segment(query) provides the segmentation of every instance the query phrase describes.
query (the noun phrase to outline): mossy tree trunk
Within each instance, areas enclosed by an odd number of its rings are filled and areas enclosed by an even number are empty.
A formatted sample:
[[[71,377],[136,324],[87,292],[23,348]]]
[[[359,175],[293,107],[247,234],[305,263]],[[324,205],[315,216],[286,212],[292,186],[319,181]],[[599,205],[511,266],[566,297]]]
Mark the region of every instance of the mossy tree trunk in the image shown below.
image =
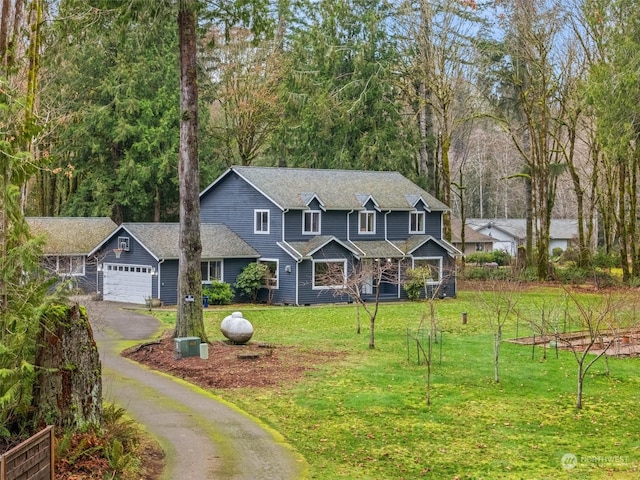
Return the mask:
[[[179,161],[180,219],[179,248],[178,297],[177,317],[174,337],[195,336],[206,342],[203,319],[201,272],[201,254],[202,250],[200,232],[199,175],[198,152],[198,93],[196,61],[196,10],[196,2],[192,0],[180,0],[178,20],[180,45],[180,107],[181,111]]]
[[[76,306],[54,306],[43,322],[38,339],[35,364],[38,372],[33,392],[33,405],[37,412],[35,421],[37,427],[52,424],[65,429],[82,430],[91,425],[100,425],[102,416],[102,397],[101,364],[90,324],[85,310]]]

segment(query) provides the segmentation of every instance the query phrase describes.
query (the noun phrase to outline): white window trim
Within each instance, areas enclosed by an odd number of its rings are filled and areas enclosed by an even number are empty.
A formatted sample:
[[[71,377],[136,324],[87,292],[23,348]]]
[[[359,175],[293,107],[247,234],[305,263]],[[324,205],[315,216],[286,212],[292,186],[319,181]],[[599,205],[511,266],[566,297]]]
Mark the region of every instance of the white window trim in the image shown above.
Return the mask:
[[[431,281],[426,284],[432,285],[436,285],[442,282],[443,274],[443,257],[436,257],[432,256],[430,257],[412,257],[412,268],[415,268],[415,264],[416,260],[422,260],[429,261],[438,260],[439,266],[438,273],[439,277],[437,281]]]
[[[276,264],[275,278],[276,282],[275,285],[271,286],[266,285],[263,287],[268,288],[275,289],[275,290],[279,289],[279,259],[275,258],[261,258],[257,260],[257,263],[264,263],[275,262]]]
[[[55,271],[58,276],[63,277],[76,277],[85,276],[86,264],[86,260],[84,256],[80,255],[59,255],[55,257],[56,259],[56,266]],[[69,264],[71,267],[72,258],[81,258],[82,262],[82,266],[81,271],[77,272],[60,272],[60,258],[69,258]]]
[[[270,234],[270,211],[267,209],[255,209],[254,212],[253,222],[254,226],[254,234]],[[257,217],[259,213],[262,217],[263,212],[267,214],[266,226],[266,230],[258,230],[258,226]]]
[[[417,210],[409,213],[409,233],[412,234],[424,234],[426,230],[425,231],[426,225],[425,226],[426,220],[426,215],[424,211],[421,211]],[[414,215],[421,217],[422,217],[422,229],[416,230],[412,230],[412,219]]]
[[[361,235],[376,235],[376,214],[375,210],[365,210],[359,212],[358,221],[358,233]],[[362,229],[362,221],[363,215],[372,215],[372,231]]]
[[[302,235],[319,235],[321,231],[321,210],[302,210]],[[312,214],[310,215],[317,214],[318,216],[318,226],[317,230],[312,230],[307,228],[307,214]]]
[[[224,280],[224,260],[222,259],[211,259],[207,260],[202,260],[201,264],[202,263],[207,263],[207,269],[208,277],[205,281],[204,277],[202,280],[202,284],[209,284],[213,283],[213,281],[210,276],[211,265],[210,267],[211,262],[220,262],[220,274],[221,278],[218,280],[219,279],[214,279],[214,280],[223,282]]]
[[[324,259],[320,260],[312,260],[312,290],[318,290],[341,289],[345,287],[347,280],[347,259]],[[342,285],[327,286],[321,285],[316,285],[315,280],[316,274],[315,270],[316,268],[316,264],[320,263],[343,263],[343,268],[344,276]]]

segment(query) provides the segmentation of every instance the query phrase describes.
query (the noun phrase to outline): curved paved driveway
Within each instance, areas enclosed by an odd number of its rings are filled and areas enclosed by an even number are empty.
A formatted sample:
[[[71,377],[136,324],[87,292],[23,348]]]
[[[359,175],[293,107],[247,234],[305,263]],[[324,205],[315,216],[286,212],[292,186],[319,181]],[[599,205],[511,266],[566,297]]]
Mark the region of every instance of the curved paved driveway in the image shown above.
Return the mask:
[[[293,480],[302,478],[306,465],[303,459],[289,448],[277,435],[266,430],[246,415],[217,400],[206,392],[165,375],[150,370],[120,356],[123,340],[144,340],[156,337],[161,324],[151,317],[126,310],[123,304],[83,301],[87,308],[101,357],[103,369],[103,396],[106,401],[117,403],[159,440],[167,456],[167,465],[163,478],[174,480]]]

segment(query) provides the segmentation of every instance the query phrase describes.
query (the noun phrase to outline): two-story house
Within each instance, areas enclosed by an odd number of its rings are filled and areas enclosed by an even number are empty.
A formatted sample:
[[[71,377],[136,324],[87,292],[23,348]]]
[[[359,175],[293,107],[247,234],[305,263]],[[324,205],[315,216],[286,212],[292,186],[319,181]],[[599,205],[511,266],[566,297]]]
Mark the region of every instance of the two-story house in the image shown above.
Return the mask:
[[[258,262],[267,263],[272,274],[269,283],[273,301],[277,303],[299,305],[336,301],[332,286],[324,284],[322,272],[326,272],[328,263],[340,266],[345,276],[360,262],[384,261],[397,263],[399,273],[418,266],[429,266],[433,273],[429,290],[438,287],[441,295],[456,296],[455,257],[461,253],[442,237],[442,216],[448,207],[397,172],[332,170],[256,167],[231,167],[200,194],[202,224],[224,224],[259,254]],[[375,288],[380,288],[381,299],[403,299],[406,295],[400,281],[379,285],[363,282],[362,295],[374,295]]]

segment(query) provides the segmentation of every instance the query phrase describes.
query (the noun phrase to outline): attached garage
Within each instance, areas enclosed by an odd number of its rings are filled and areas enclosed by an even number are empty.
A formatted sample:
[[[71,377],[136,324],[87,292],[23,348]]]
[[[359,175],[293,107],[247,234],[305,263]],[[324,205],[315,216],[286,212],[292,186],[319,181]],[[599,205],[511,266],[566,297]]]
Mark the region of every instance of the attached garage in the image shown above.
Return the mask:
[[[103,300],[140,304],[144,304],[146,299],[152,297],[152,288],[153,270],[151,266],[119,264],[104,264],[103,269]]]
[[[174,305],[178,304],[179,242],[179,223],[124,223],[117,228],[87,256],[96,266],[96,291],[102,294],[102,300],[135,304],[145,304],[147,299],[159,299],[163,305]],[[246,265],[259,258],[259,254],[250,246],[224,225],[214,224],[201,224],[201,231],[203,268],[210,269],[212,264],[217,266],[213,274],[223,275],[222,280],[232,284],[240,272]],[[212,274],[207,270],[207,276]]]

